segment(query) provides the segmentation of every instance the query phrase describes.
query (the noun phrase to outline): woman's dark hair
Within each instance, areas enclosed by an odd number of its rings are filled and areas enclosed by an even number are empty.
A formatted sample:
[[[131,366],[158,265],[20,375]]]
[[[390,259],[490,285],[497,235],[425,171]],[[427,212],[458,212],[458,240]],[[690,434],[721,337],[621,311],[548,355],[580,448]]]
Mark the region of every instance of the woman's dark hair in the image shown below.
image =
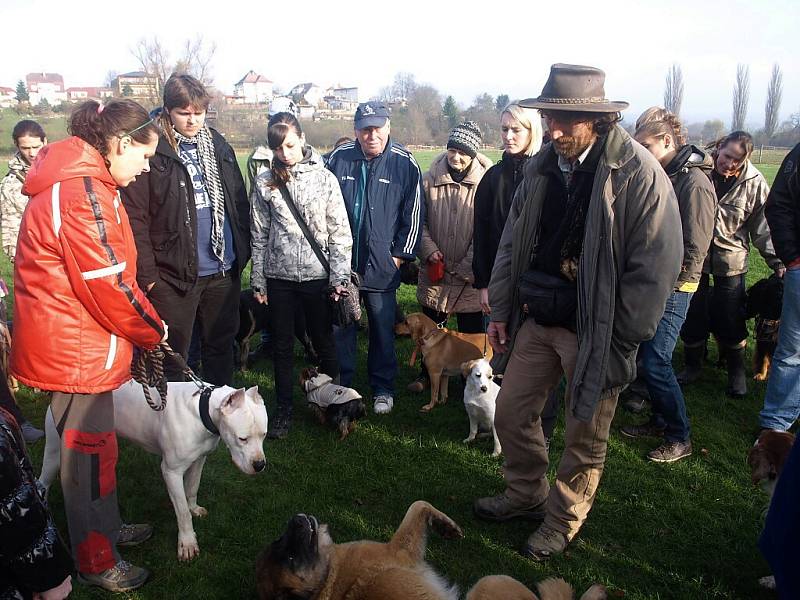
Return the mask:
[[[753,151],[754,144],[752,136],[747,132],[740,130],[732,132],[721,138],[707,145],[706,149],[712,150],[712,154],[715,160],[719,151],[724,147],[732,143],[738,145],[744,152],[743,162],[749,159]]]
[[[301,127],[297,119],[290,112],[281,112],[272,116],[268,121],[267,140],[269,148],[274,151],[282,145],[286,137],[290,131],[294,131],[297,136],[301,137],[303,134]],[[271,167],[272,181],[272,187],[278,187],[287,183],[290,177],[288,167],[274,156]]]
[[[193,107],[200,110],[207,111],[211,101],[211,97],[206,87],[201,81],[190,75],[184,73],[180,74],[173,73],[164,84],[163,109],[160,114],[161,127],[168,141],[173,148],[177,150],[177,143],[174,137],[169,111],[176,108]]]
[[[17,123],[13,129],[12,136],[15,145],[18,145],[19,138],[24,137],[38,137],[43,142],[45,141],[46,135],[40,124],[32,120],[22,120]]]
[[[68,129],[70,134],[79,137],[99,151],[102,156],[106,157],[110,151],[108,142],[111,137],[129,135],[138,143],[148,144],[159,131],[148,114],[147,110],[133,100],[127,99],[114,99],[103,105],[94,100],[89,100],[80,104],[71,114]]]

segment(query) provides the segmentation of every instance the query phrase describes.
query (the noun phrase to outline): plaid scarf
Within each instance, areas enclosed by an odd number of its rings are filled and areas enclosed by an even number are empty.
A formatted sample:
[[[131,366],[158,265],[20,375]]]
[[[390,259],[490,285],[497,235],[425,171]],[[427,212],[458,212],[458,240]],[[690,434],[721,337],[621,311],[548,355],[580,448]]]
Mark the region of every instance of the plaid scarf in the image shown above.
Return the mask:
[[[213,140],[209,128],[204,125],[195,138],[189,138],[181,134],[173,128],[174,139],[179,143],[197,145],[201,172],[204,179],[210,200],[212,217],[211,244],[214,254],[220,262],[224,261],[225,246],[224,233],[224,225],[225,211],[223,190],[219,175]]]

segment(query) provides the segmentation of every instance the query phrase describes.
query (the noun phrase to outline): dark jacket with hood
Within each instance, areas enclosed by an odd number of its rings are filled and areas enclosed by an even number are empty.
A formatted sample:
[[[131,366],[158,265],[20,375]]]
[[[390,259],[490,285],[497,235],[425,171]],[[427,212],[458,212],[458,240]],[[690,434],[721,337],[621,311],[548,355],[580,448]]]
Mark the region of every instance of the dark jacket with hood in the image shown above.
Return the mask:
[[[393,257],[412,262],[419,248],[425,215],[425,206],[421,172],[411,153],[390,138],[383,153],[368,161],[357,141],[344,143],[332,151],[326,167],[337,177],[346,206],[354,241],[352,255],[353,269],[362,276],[362,289],[369,291],[388,291],[397,289],[400,284],[400,272],[392,259]],[[363,204],[361,208],[361,229],[356,231],[354,209],[362,173],[366,172],[366,185]]]
[[[695,292],[701,276],[703,264],[708,251],[713,233],[716,204],[716,195],[709,176],[714,164],[710,155],[692,145],[684,145],[665,169],[673,185],[678,202],[682,225],[684,254],[683,261],[675,288],[680,291]]]
[[[673,188],[663,169],[649,152],[632,140],[622,127],[614,125],[609,132],[597,167],[586,217],[584,238],[577,279],[577,326],[578,352],[569,394],[571,411],[578,420],[591,421],[601,395],[610,393],[636,378],[636,350],[642,341],[652,338],[679,274],[683,253],[680,218]],[[518,281],[530,264],[548,184],[552,180],[541,172],[549,154],[555,151],[550,143],[528,161],[523,182],[516,193],[500,244],[489,289],[492,321],[506,323],[509,336],[508,351],[495,355],[492,363],[496,370],[504,370],[524,316],[518,298]]]
[[[0,408],[0,598],[30,598],[33,593],[45,591],[59,586],[73,570],[72,560],[59,535],[44,498],[44,488],[40,488],[17,423],[9,413]],[[1,385],[5,385],[5,373],[0,373]]]
[[[528,157],[516,158],[504,153],[500,161],[488,169],[479,183],[475,197],[472,270],[474,275],[474,288],[479,289],[488,287],[498,247],[516,189],[523,179],[524,167]]]
[[[800,262],[800,171],[798,167],[800,160],[800,143],[790,151],[784,160],[776,176],[766,202],[765,214],[768,223],[776,253],[785,265]]]
[[[150,161],[150,172],[141,174],[135,181],[122,190],[121,197],[127,211],[136,242],[138,255],[137,266],[138,270],[137,281],[144,290],[151,283],[163,280],[182,291],[189,291],[195,284],[198,277],[197,232],[197,214],[191,176],[174,149],[162,134],[155,155]],[[210,129],[212,135],[219,173],[225,200],[225,218],[229,221],[233,237],[236,260],[235,267],[240,274],[250,257],[250,207],[244,183],[233,149],[217,131]]]

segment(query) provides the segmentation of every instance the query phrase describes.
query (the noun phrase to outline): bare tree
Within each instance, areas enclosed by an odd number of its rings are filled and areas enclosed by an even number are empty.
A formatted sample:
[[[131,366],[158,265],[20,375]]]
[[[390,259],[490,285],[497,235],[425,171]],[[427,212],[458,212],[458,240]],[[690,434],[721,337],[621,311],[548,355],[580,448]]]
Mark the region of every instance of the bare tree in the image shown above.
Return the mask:
[[[397,100],[401,99],[408,100],[417,86],[414,75],[412,73],[404,72],[398,72],[395,76],[392,91],[395,97],[394,99]]]
[[[744,129],[749,101],[750,91],[750,87],[749,66],[742,64],[737,64],[737,71],[736,80],[733,92],[733,111],[731,129],[732,131]]]
[[[216,44],[212,42],[207,44],[202,35],[198,35],[194,40],[186,39],[181,56],[174,64],[171,60],[170,52],[159,38],[155,36],[150,39],[142,38],[131,51],[139,63],[142,70],[158,81],[158,89],[153,91],[158,95],[164,84],[173,72],[188,73],[198,78],[206,84],[211,84],[210,68],[216,49]],[[156,97],[149,99],[156,104],[160,99]]]
[[[777,128],[779,115],[780,106],[782,98],[782,73],[778,64],[776,62],[773,66],[772,73],[768,87],[767,97],[765,107],[765,116],[764,135],[767,140],[773,136]]]
[[[684,91],[684,83],[682,74],[682,70],[679,64],[675,63],[669,68],[666,78],[664,97],[664,106],[667,110],[676,115],[680,114]]]
[[[116,70],[109,70],[106,74],[104,81],[105,87],[111,88],[115,79],[116,79],[119,74]]]
[[[198,34],[193,40],[187,39],[184,44],[183,55],[177,62],[174,68],[175,72],[189,73],[207,85],[210,85],[213,81],[210,71],[210,65],[214,57],[216,50],[216,43],[212,42],[207,45],[202,35]]]

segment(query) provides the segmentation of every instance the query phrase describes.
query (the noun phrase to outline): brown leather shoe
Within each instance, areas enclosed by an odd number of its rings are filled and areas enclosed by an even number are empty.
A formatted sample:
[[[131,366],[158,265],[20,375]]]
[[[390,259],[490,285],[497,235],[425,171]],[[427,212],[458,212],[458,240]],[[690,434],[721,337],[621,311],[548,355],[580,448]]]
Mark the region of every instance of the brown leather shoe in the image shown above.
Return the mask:
[[[552,557],[563,553],[568,543],[567,538],[565,534],[546,525],[542,524],[528,539],[526,544],[522,550],[521,554],[537,562],[542,562],[547,560]]]
[[[420,393],[424,391],[429,385],[429,380],[423,377],[419,377],[407,385],[407,391],[415,393]]]
[[[473,513],[479,518],[486,520],[501,522],[517,518],[531,520],[543,520],[546,513],[546,500],[538,504],[525,504],[513,501],[504,493],[496,496],[480,498],[475,501],[473,505]]]

